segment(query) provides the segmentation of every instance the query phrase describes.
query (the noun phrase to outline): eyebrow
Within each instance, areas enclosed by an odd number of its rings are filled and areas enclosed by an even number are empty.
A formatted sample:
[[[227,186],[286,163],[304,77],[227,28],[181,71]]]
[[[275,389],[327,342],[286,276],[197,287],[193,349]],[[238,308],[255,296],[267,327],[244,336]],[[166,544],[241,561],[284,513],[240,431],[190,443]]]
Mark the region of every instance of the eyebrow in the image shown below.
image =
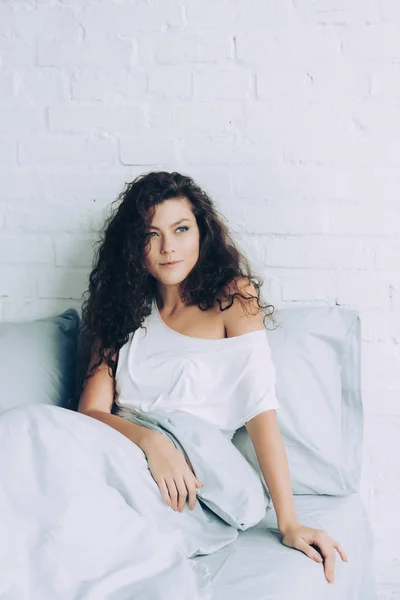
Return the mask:
[[[178,225],[178,224],[183,222],[186,221],[190,222],[190,219],[186,218],[183,218],[170,225],[170,227],[172,227]],[[157,227],[153,226],[149,226],[149,229],[152,229],[161,230]]]

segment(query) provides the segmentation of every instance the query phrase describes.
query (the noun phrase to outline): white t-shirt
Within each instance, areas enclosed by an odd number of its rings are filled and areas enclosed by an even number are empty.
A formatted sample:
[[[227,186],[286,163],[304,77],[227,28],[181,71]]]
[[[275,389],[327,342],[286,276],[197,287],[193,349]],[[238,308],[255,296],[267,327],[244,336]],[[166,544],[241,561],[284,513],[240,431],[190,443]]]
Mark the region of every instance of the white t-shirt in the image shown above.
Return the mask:
[[[169,328],[162,319],[154,298],[152,305],[152,311],[140,328],[131,334],[126,344],[120,348],[116,376],[116,409],[129,409],[140,415],[161,409],[168,411],[179,410],[186,411],[212,422],[231,437],[235,431],[256,415],[267,410],[280,408],[275,392],[275,370],[266,331],[261,330],[223,339],[205,339],[184,335]]]

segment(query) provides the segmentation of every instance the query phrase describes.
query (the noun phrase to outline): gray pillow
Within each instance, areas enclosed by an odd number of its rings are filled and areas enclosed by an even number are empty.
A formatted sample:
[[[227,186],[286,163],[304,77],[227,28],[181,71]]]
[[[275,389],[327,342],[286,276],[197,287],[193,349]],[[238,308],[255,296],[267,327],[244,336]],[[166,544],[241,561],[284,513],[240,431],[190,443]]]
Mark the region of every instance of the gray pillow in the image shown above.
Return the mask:
[[[79,316],[76,310],[72,308],[65,311],[60,315],[28,322],[0,322],[0,413],[15,406],[38,404],[51,404],[67,408],[74,389],[74,378],[77,338],[79,327]]]
[[[316,306],[287,308],[277,311],[277,320],[282,327],[267,332],[276,373],[276,394],[281,407],[277,414],[277,422],[281,431],[287,453],[293,494],[314,494],[345,495],[359,490],[361,470],[363,427],[363,410],[361,392],[361,348],[360,319],[356,310],[345,307],[331,307]],[[261,473],[252,443],[245,427],[241,427],[235,434],[232,440],[234,444],[261,476],[265,489],[269,492]]]

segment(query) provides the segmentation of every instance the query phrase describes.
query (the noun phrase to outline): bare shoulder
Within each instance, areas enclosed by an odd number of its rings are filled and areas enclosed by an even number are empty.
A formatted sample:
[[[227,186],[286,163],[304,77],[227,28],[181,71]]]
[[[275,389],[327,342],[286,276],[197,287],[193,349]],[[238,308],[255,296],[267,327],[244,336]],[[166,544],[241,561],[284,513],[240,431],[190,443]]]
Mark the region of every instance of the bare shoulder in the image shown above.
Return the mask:
[[[225,300],[222,305],[227,310],[223,310],[223,319],[227,337],[232,337],[264,329],[263,315],[257,301],[257,291],[253,283],[248,279],[244,277],[238,277],[225,287],[224,294],[228,295],[236,292],[240,292],[244,298],[239,295],[234,296],[232,300]]]

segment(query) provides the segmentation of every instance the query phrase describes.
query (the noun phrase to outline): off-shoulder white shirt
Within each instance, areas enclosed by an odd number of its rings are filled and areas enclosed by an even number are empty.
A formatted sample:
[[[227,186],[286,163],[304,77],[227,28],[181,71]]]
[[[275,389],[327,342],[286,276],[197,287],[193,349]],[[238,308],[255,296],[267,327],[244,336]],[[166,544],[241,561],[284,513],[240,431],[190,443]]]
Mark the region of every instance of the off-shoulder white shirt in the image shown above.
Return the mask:
[[[128,411],[143,414],[160,409],[168,411],[179,410],[190,412],[214,424],[231,437],[236,430],[262,411],[280,408],[275,391],[275,372],[266,331],[260,330],[224,339],[203,339],[182,334],[168,327],[162,319],[154,298],[151,313],[145,320],[141,328],[130,334],[128,341],[119,351],[116,375],[116,412],[122,416]]]

